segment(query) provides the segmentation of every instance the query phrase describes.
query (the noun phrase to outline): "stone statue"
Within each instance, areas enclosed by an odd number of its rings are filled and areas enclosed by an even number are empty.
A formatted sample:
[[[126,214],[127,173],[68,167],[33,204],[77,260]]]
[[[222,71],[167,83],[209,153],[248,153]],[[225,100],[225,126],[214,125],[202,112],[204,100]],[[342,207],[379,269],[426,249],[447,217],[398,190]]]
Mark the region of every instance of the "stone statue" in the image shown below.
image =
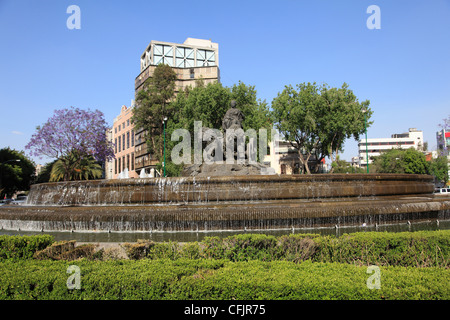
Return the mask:
[[[232,100],[230,104],[231,108],[227,111],[223,119],[222,123],[222,127],[224,131],[224,132],[228,129],[243,129],[243,125],[242,124],[245,119],[245,117],[241,110],[237,109],[236,106],[236,101]]]
[[[236,163],[237,155],[237,140],[235,136],[231,135],[230,137],[227,137],[225,145],[223,143],[223,136],[220,145],[223,150],[222,155],[226,154],[224,146],[232,141],[234,146],[233,159],[232,163],[225,162],[226,158],[222,163],[206,163],[189,165],[184,168],[182,172],[182,176],[197,176],[201,177],[214,176],[248,175],[275,174],[275,171],[271,168],[261,163],[249,163],[246,150],[243,163]],[[227,110],[222,121],[223,134],[226,135],[227,129],[236,130],[243,129],[243,122],[245,119],[245,115],[236,106],[236,101],[232,100],[230,104],[231,108]],[[208,139],[205,140],[206,134],[209,128],[202,128],[203,151],[212,142]],[[216,155],[210,155],[211,159]]]

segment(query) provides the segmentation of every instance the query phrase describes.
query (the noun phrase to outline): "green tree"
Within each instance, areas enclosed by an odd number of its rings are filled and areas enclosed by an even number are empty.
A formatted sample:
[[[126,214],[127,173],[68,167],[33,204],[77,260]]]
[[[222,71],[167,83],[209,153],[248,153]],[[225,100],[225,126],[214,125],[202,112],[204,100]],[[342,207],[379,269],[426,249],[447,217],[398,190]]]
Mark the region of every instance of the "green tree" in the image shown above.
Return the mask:
[[[339,159],[339,156],[337,156],[337,158],[332,164],[332,168],[334,173],[363,173],[365,172],[364,169],[356,167],[354,167],[348,162],[344,160]]]
[[[348,84],[344,83],[341,88],[331,88],[326,85],[322,85],[320,100],[321,104],[320,125],[320,133],[323,148],[328,148],[326,153],[331,159],[332,163],[337,161],[339,152],[343,152],[343,147],[345,140],[353,137],[357,142],[365,131],[365,117],[369,120],[373,112],[369,107],[370,101],[366,100],[360,103],[352,90],[348,89]],[[370,126],[373,122],[367,120],[367,126]]]
[[[273,113],[276,121],[276,127],[285,140],[289,141],[298,152],[299,159],[302,167],[305,167],[307,174],[311,173],[308,162],[314,150],[324,151],[320,147],[320,138],[318,134],[318,122],[320,114],[318,109],[320,94],[318,88],[315,83],[303,83],[296,86],[298,91],[293,88],[292,85],[285,86],[285,88],[272,102]]]
[[[393,173],[420,174],[429,174],[429,165],[424,154],[418,151],[413,148],[407,149],[392,149],[388,151],[382,153],[380,156],[374,157],[373,164],[377,173]]]
[[[242,82],[235,84],[231,87],[225,87],[220,83],[217,82],[204,85],[203,81],[198,81],[194,88],[188,87],[177,95],[172,106],[178,111],[168,123],[167,137],[170,137],[173,130],[183,128],[191,132],[192,146],[193,144],[194,121],[201,121],[203,127],[213,128],[222,130],[222,121],[225,114],[230,107],[230,101],[235,100],[237,104],[236,107],[241,110],[245,117],[243,124],[243,130],[254,129],[259,135],[259,129],[264,128],[268,130],[268,137],[270,140],[270,130],[272,127],[273,119],[267,103],[257,98],[257,92],[254,86],[247,85]],[[167,140],[169,153],[179,141],[168,141]]]
[[[219,129],[222,125],[222,119],[230,105],[231,98],[229,89],[217,82],[204,85],[203,81],[197,81],[195,88],[188,87],[178,94],[173,104],[177,112],[173,120],[176,128],[183,128],[188,130],[193,133],[195,121],[201,121],[203,127],[215,128]]]
[[[17,191],[27,191],[35,178],[35,163],[25,156],[24,152],[8,148],[0,149],[0,194],[1,198],[10,196]]]
[[[35,183],[45,183],[50,181],[50,176],[53,165],[58,161],[58,160],[58,159],[45,164],[41,169],[35,181]]]
[[[50,174],[49,182],[54,182],[63,180],[65,181],[84,180],[97,179],[101,178],[103,174],[103,170],[101,165],[95,160],[93,156],[89,155],[82,155],[76,152],[73,152],[66,157],[58,159],[52,166]]]
[[[364,108],[366,112],[366,119],[370,118],[372,111],[368,108],[369,100],[360,103],[352,91],[348,89],[348,85],[344,83],[341,88],[330,88],[325,84],[320,87],[315,83],[304,83],[296,85],[296,89],[289,85],[271,102],[277,128],[285,139],[297,150],[300,162],[308,175],[312,171],[309,165],[309,161],[313,155],[316,162],[313,170],[317,172],[318,164],[326,157],[330,157],[332,162],[336,161],[338,154],[343,148],[344,141],[351,137],[358,139],[364,131]],[[373,122],[367,122],[368,126]]]
[[[169,120],[173,118],[175,110],[171,101],[175,96],[175,82],[177,78],[176,74],[170,66],[163,64],[159,64],[155,69],[152,77],[148,78],[144,84],[144,89],[138,92],[136,98],[137,107],[133,109],[133,115],[132,120],[136,128],[141,128],[147,131],[146,139],[149,152],[157,156],[162,162],[164,145],[163,128],[164,130],[163,120],[166,116]]]
[[[439,185],[445,186],[448,182],[449,181],[448,170],[449,170],[447,157],[443,156],[439,156],[435,159],[432,159],[430,163],[430,174],[431,174],[435,177],[436,181]]]
[[[252,129],[257,131],[261,128],[271,129],[273,120],[267,103],[257,98],[257,92],[254,86],[247,85],[240,81],[238,84],[234,84],[231,88],[225,87],[220,82],[211,83],[204,85],[203,81],[198,81],[194,88],[189,87],[179,94],[178,94],[173,106],[177,111],[174,121],[177,127],[187,129],[191,132],[193,132],[195,121],[202,121],[203,127],[221,129],[223,118],[226,112],[230,107],[231,100],[235,100],[238,108],[244,113],[245,117],[243,124],[243,130]]]

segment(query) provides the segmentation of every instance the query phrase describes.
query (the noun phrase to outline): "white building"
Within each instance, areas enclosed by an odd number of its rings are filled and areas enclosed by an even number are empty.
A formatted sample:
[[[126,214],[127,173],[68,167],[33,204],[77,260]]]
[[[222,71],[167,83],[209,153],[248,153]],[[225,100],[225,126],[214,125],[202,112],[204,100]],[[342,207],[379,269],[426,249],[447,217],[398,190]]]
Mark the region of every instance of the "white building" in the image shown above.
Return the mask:
[[[367,149],[366,146],[366,140],[364,139],[359,141],[358,148],[359,146],[359,167],[367,167],[367,153],[369,160],[369,164],[372,163],[371,157],[379,156],[383,152],[388,151],[394,148],[408,149],[412,147],[419,151],[423,151],[423,132],[414,128],[410,128],[409,132],[400,134],[392,134],[390,138],[377,138],[367,139]]]
[[[264,159],[264,164],[269,166],[274,169],[276,174],[298,174],[303,172],[306,170],[300,163],[298,152],[296,148],[292,146],[290,142],[280,139],[279,135],[275,135],[269,143],[268,146],[268,152]],[[327,172],[328,170],[324,158],[320,164],[318,169],[320,173]],[[309,159],[308,163],[311,170],[313,167],[316,163],[316,159],[314,155],[313,154]]]
[[[449,155],[450,145],[450,132],[445,129],[441,129],[443,130],[436,132],[437,147],[439,154],[444,155]]]

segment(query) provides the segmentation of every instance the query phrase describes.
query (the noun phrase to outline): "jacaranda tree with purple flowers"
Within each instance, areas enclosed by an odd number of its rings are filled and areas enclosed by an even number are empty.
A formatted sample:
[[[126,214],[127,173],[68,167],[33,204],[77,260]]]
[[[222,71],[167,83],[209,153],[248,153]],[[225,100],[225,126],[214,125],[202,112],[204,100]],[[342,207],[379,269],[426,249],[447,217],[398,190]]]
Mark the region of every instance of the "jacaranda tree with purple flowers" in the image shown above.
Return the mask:
[[[62,180],[69,180],[75,175],[72,173],[81,170],[78,168],[84,159],[93,157],[96,161],[101,162],[107,161],[114,158],[113,145],[106,137],[107,124],[101,111],[98,110],[92,111],[72,107],[68,109],[55,110],[53,117],[49,118],[45,124],[37,127],[37,132],[33,134],[30,141],[25,147],[32,156],[42,157],[43,156],[63,160],[65,173]]]

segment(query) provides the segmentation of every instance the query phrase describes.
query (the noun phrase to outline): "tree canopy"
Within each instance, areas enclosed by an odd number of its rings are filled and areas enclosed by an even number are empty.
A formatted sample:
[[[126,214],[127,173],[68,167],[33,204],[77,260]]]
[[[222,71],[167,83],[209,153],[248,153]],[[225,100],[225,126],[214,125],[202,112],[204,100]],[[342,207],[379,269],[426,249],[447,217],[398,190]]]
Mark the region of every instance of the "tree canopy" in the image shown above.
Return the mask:
[[[80,167],[82,160],[86,158],[91,157],[100,163],[114,158],[114,152],[112,143],[106,139],[106,135],[107,125],[102,112],[98,110],[92,111],[72,107],[68,109],[55,110],[53,117],[49,118],[43,126],[38,126],[30,141],[24,148],[30,150],[30,154],[39,157],[46,156],[50,158],[58,159],[62,160],[64,173],[63,180],[69,180]]]
[[[166,129],[166,169],[169,176],[177,175],[181,172],[182,166],[173,164],[170,158],[171,150],[179,141],[171,141],[170,137],[175,129],[187,129],[190,133],[193,140],[194,121],[201,121],[203,127],[214,128],[220,130],[225,113],[230,107],[231,100],[235,100],[239,109],[245,114],[245,120],[243,124],[244,130],[251,128],[257,131],[261,128],[271,129],[273,121],[267,103],[259,100],[254,86],[250,86],[240,82],[230,87],[225,87],[219,82],[204,84],[203,80],[198,80],[195,87],[187,87],[175,95],[174,86],[176,75],[171,67],[161,64],[155,68],[153,77],[146,81],[144,89],[138,92],[136,100],[139,107],[134,108],[133,120],[134,126],[148,131],[147,142],[149,152],[157,157],[161,163],[163,154],[163,119],[167,116]],[[158,169],[162,168],[160,162]]]
[[[377,173],[384,173],[417,174],[429,174],[429,164],[427,163],[425,155],[421,152],[413,148],[405,149],[394,148],[383,153],[379,156],[375,157],[374,156],[373,165]]]
[[[431,174],[435,177],[436,183],[437,185],[444,186],[448,184],[449,184],[449,177],[448,173],[449,169],[448,160],[446,156],[439,156],[435,159],[433,159],[430,163],[429,169],[430,173]]]
[[[336,161],[339,152],[343,151],[344,140],[352,137],[358,140],[360,135],[365,132],[365,118],[369,127],[373,123],[369,121],[373,111],[368,107],[370,103],[367,99],[361,104],[345,82],[341,88],[331,88],[324,83],[321,87],[315,83],[303,83],[296,85],[296,89],[291,85],[287,85],[283,91],[272,100],[272,107],[277,129],[285,140],[289,141],[298,152],[300,162],[308,175],[312,171],[308,163],[313,155],[315,162],[314,171],[325,157],[330,157],[332,162]]]
[[[92,155],[87,155],[79,154],[76,152],[72,152],[69,156],[58,159],[52,166],[49,179],[50,182],[55,182],[63,180],[66,181],[83,180],[98,179],[103,176],[103,170],[101,165],[96,161]]]
[[[29,190],[31,184],[35,178],[35,165],[24,153],[7,147],[7,148],[0,149],[0,195],[3,200],[5,195],[10,196],[17,191],[25,191]]]
[[[177,111],[172,121],[169,121],[168,130],[168,138],[175,129],[187,129],[191,134],[191,139],[193,139],[194,127],[194,121],[201,121],[203,127],[212,128],[223,131],[222,126],[222,122],[225,114],[230,107],[231,100],[236,100],[236,107],[244,113],[245,118],[242,124],[243,130],[254,129],[258,135],[261,128],[268,130],[268,139],[270,139],[270,131],[272,127],[273,119],[267,103],[257,98],[257,92],[254,86],[247,85],[242,82],[235,84],[231,87],[225,87],[219,82],[205,84],[200,79],[194,88],[188,87],[177,95],[176,99],[173,102],[173,106]],[[171,150],[179,141],[170,141],[167,148]]]
[[[171,102],[175,95],[175,81],[177,77],[175,72],[170,66],[163,64],[159,64],[155,69],[152,77],[148,78],[144,84],[144,89],[138,91],[136,98],[137,107],[133,108],[133,114],[132,121],[138,130],[142,129],[147,131],[147,145],[151,154],[156,154],[161,162],[163,155],[163,131],[164,127],[163,120],[166,117],[172,120],[175,110]]]
[[[193,132],[194,126],[194,121],[202,121],[203,127],[219,129],[222,127],[222,121],[225,114],[230,107],[230,101],[236,100],[236,107],[241,110],[245,117],[243,124],[244,131],[248,129],[254,129],[257,131],[261,128],[271,129],[273,120],[267,103],[257,98],[257,92],[254,86],[247,85],[242,82],[235,84],[231,87],[224,87],[220,82],[210,83],[206,85],[201,81],[198,81],[196,88],[189,87],[179,94],[175,100],[173,105],[177,112],[174,119],[177,128],[183,128]]]

